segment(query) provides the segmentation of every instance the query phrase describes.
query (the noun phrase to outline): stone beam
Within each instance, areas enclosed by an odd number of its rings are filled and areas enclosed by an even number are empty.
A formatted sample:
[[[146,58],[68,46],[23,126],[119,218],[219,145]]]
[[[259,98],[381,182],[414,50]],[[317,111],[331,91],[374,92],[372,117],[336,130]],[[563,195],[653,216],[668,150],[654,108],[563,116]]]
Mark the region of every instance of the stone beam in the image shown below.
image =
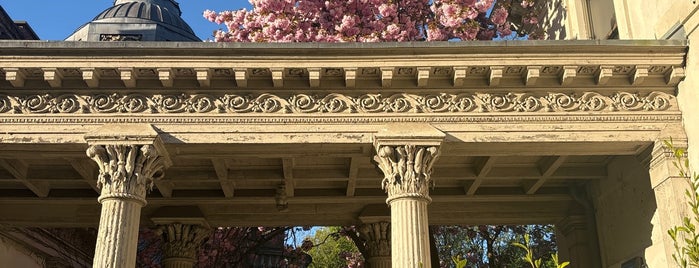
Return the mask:
[[[494,165],[497,160],[497,156],[488,156],[484,157],[480,157],[477,163],[475,168],[476,170],[476,174],[477,178],[465,189],[466,195],[473,196],[482,183],[484,179],[494,166]]]
[[[347,188],[346,192],[346,196],[350,197],[355,195],[356,186],[358,174],[359,172],[360,162],[361,157],[351,157],[349,169]]]
[[[231,198],[234,196],[234,192],[235,188],[233,182],[229,178],[229,170],[226,164],[225,160],[216,158],[218,159],[211,159],[211,161],[222,189],[226,198]]]
[[[68,159],[68,160],[73,168],[90,186],[92,188],[99,194],[100,190],[97,186],[97,181],[94,179],[97,178],[98,173],[98,169],[93,160],[86,159]]]
[[[293,173],[293,169],[295,165],[295,162],[293,158],[284,158],[282,159],[283,169],[284,180],[286,195],[288,197],[294,197],[295,185],[295,183]]]
[[[39,183],[31,181],[27,177],[29,166],[26,162],[18,159],[0,159],[0,165],[10,173],[13,177],[19,181],[26,187],[39,197],[48,197],[50,190],[48,183]]]
[[[553,175],[561,166],[566,160],[568,156],[549,156],[541,159],[538,164],[540,172],[542,177],[535,182],[531,185],[525,186],[525,192],[529,195],[534,194],[543,186],[545,182],[553,176]]]

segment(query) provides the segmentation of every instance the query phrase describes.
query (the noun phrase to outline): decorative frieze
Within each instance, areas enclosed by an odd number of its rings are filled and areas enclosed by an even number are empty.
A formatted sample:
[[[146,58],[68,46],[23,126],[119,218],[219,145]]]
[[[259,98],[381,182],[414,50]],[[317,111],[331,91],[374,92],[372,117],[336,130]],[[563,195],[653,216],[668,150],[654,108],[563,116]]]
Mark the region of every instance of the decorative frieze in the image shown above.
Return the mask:
[[[403,145],[395,146],[389,145],[377,146],[377,153],[374,159],[384,174],[384,178],[381,183],[382,187],[388,194],[388,204],[393,199],[407,196],[423,198],[429,200],[429,189],[433,183],[431,179],[432,168],[439,155],[439,146]]]
[[[336,93],[322,95],[300,94],[286,95],[263,93],[246,95],[228,94],[191,94],[187,93],[165,94],[120,93],[106,94],[42,94],[14,95],[0,94],[0,113],[31,114],[51,113],[68,114],[121,113],[303,113],[438,113],[529,112],[581,112],[596,111],[600,112],[629,111],[663,111],[677,108],[675,96],[662,92],[636,93],[620,91],[613,93],[601,93],[588,91],[579,93],[562,93],[558,92],[538,93],[480,93],[476,92],[411,94],[407,93],[384,94],[376,93],[355,95]]]
[[[97,187],[101,189],[100,200],[113,197],[134,199],[145,204],[145,199],[146,191],[151,189],[155,180],[162,178],[166,162],[153,145],[148,144],[144,145],[126,144],[111,144],[109,145],[91,145],[87,150],[87,156],[94,160],[97,164],[99,168]]]

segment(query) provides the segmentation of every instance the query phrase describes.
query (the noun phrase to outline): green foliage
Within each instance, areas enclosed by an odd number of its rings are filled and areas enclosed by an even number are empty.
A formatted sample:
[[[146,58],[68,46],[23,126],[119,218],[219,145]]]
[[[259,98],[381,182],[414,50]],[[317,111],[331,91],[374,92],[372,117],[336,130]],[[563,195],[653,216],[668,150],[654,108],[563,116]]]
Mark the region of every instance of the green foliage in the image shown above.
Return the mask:
[[[452,260],[457,268],[465,268],[468,262],[467,259],[461,259],[460,256],[454,256],[453,255]]]
[[[524,267],[528,265],[522,258],[524,254],[520,249],[511,246],[513,242],[517,242],[525,234],[529,234],[532,242],[532,249],[535,254],[544,256],[544,262],[551,262],[550,255],[556,251],[554,230],[552,225],[482,225],[478,226],[434,226],[434,237],[438,255],[441,263],[446,264],[450,267],[457,267],[454,262],[454,257],[467,260],[470,267]]]
[[[309,267],[312,268],[323,268],[348,267],[348,261],[343,256],[349,253],[354,253],[358,254],[359,251],[353,241],[345,236],[340,235],[341,227],[323,227],[318,229],[312,237],[306,237],[315,245],[306,252],[312,257],[312,262]]]
[[[526,253],[524,257],[522,257],[526,262],[530,264],[532,268],[541,268],[546,266],[542,266],[542,258],[535,259],[533,251],[530,245],[531,245],[530,238],[529,234],[524,234],[524,244],[515,242],[511,244],[515,246],[524,250]],[[551,255],[553,261],[557,268],[564,268],[566,267],[571,263],[567,262],[559,263],[557,252]]]
[[[689,186],[685,191],[685,195],[687,199],[686,203],[691,209],[691,215],[683,217],[681,226],[675,226],[667,231],[673,241],[675,252],[672,256],[677,265],[684,268],[689,267],[699,267],[699,232],[695,224],[699,223],[699,175],[695,173],[690,172],[689,160],[686,156],[686,151],[680,148],[676,148],[671,141],[665,141],[665,145],[673,151],[675,160],[673,163],[678,170],[681,177],[686,179]]]

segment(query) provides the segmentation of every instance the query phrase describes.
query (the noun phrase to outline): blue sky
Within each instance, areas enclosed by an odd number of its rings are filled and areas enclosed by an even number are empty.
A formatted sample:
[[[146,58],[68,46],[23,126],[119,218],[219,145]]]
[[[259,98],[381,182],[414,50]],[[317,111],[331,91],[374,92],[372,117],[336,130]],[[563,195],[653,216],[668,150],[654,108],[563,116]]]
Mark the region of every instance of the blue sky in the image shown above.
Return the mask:
[[[89,21],[105,9],[113,5],[113,0],[0,0],[0,6],[15,20],[23,20],[28,22],[42,40],[63,40],[80,26]],[[194,30],[198,37],[205,40],[211,37],[213,31],[219,28],[219,25],[206,21],[202,16],[202,12],[206,9],[217,10],[236,10],[244,7],[250,9],[250,3],[245,0],[178,0],[184,18]]]

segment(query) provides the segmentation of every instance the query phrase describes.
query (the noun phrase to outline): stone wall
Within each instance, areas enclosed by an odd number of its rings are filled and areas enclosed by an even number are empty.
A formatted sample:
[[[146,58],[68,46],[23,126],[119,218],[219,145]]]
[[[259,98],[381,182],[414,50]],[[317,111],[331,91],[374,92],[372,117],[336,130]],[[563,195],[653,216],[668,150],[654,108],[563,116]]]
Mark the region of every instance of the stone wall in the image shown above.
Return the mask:
[[[0,234],[0,261],[3,267],[11,267],[34,268],[44,268],[44,259],[22,245]]]

